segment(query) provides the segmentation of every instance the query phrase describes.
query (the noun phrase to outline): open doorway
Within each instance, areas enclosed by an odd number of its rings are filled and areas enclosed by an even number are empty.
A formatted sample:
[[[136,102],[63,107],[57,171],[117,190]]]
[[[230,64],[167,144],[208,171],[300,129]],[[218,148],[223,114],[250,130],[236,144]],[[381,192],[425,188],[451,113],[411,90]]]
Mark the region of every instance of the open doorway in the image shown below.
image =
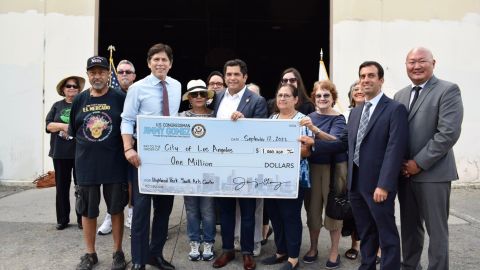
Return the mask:
[[[312,90],[313,81],[317,80],[320,48],[324,48],[324,61],[328,65],[329,31],[329,1],[308,0],[295,2],[282,0],[259,1],[247,0],[180,0],[178,1],[142,1],[121,3],[124,1],[100,1],[99,20],[99,39],[98,50],[100,55],[108,56],[107,47],[112,44],[117,48],[114,54],[115,64],[122,59],[127,59],[133,62],[137,71],[137,80],[149,74],[146,62],[147,49],[152,45],[159,42],[168,44],[173,48],[174,54],[173,66],[169,74],[181,82],[184,88],[189,80],[200,78],[204,80],[211,71],[216,70],[222,71],[225,61],[236,58],[244,60],[248,67],[249,82],[254,82],[261,87],[263,97],[272,98],[281,73],[285,68],[294,67],[300,70],[308,92]]]

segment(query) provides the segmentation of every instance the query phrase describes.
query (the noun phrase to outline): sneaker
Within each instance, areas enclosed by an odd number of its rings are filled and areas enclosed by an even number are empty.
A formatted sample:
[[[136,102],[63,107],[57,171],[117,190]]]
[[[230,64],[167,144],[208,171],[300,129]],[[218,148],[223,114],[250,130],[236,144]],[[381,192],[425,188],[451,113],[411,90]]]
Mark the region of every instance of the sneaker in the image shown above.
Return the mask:
[[[100,235],[106,235],[111,233],[112,232],[112,228],[111,215],[107,213],[105,217],[104,221],[100,227],[98,229],[97,234]]]
[[[254,244],[253,257],[256,257],[260,255],[261,251],[261,246],[262,248],[261,241],[258,242],[255,242]]]
[[[205,242],[203,246],[203,254],[202,252],[203,261],[211,261],[215,256],[214,249],[214,245],[213,243],[209,243]]]
[[[200,243],[195,241],[191,241],[190,244],[191,251],[190,251],[189,255],[189,259],[192,261],[197,261],[202,258],[201,257],[200,250],[199,252]]]
[[[241,248],[240,241],[239,237],[235,237],[234,242],[234,250],[237,251],[241,251]]]
[[[125,270],[127,265],[125,259],[125,257],[123,251],[120,250],[113,253],[113,259],[112,263],[111,270]]]
[[[128,210],[127,218],[125,220],[125,225],[124,223],[125,227],[132,229],[131,228],[133,213],[133,207],[129,207]]]
[[[335,269],[339,268],[340,264],[340,255],[338,255],[336,261],[334,262],[329,261],[331,260],[327,260],[325,267],[327,269]]]
[[[81,259],[80,263],[76,266],[76,270],[90,270],[92,269],[94,265],[98,263],[98,258],[96,253],[91,253],[93,254],[86,253],[85,255],[80,258]]]

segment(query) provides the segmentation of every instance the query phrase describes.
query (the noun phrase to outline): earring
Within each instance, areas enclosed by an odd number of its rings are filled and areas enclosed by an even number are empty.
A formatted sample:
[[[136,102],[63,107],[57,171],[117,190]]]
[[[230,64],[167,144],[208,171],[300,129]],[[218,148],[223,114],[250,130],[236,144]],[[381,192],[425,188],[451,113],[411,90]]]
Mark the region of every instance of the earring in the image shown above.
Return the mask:
[[[189,103],[189,109],[193,108],[192,107],[192,103]]]

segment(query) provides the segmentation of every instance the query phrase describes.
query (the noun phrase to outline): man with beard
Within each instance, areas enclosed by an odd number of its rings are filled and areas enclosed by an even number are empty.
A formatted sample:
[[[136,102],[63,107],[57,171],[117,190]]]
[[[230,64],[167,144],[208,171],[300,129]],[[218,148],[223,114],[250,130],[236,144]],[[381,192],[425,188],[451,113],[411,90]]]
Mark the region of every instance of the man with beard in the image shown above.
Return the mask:
[[[120,131],[121,115],[125,94],[108,87],[109,73],[109,64],[105,57],[95,56],[88,59],[87,64],[87,73],[91,88],[77,95],[72,104],[68,134],[76,138],[75,166],[78,185],[76,207],[77,213],[82,214],[83,233],[87,251],[75,269],[80,270],[90,270],[99,261],[95,249],[95,234],[101,194],[99,185],[103,185],[103,194],[108,213],[111,214],[114,247],[113,260],[111,269],[126,269],[126,264],[122,247],[124,208],[128,201],[127,175],[126,171],[127,163],[123,154],[122,141]]]
[[[128,60],[121,60],[118,65],[116,71],[117,69],[117,76],[120,88],[126,95],[128,89],[133,83],[136,77],[134,65]],[[112,225],[111,218],[110,214],[107,213],[105,217],[104,221],[97,231],[98,235],[105,235],[111,233],[112,229]],[[129,195],[129,200],[128,215],[125,221],[125,226],[129,228],[131,227],[131,222],[133,214],[132,202],[131,197],[132,199],[132,190],[131,177],[129,177],[128,187]],[[133,169],[132,167],[128,170]]]

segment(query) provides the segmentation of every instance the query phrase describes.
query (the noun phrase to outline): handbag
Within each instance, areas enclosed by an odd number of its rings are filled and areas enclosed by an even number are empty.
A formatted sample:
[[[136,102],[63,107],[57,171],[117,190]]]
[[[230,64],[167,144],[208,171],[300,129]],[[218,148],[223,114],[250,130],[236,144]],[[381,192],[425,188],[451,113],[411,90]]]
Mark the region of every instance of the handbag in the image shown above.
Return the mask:
[[[55,176],[55,172],[53,171],[48,171],[47,173],[39,176],[31,183],[34,183],[35,184],[37,188],[46,188],[56,186]]]
[[[345,189],[338,189],[337,187],[338,181],[336,181],[337,177],[337,173],[335,169],[335,164],[331,164],[331,171],[330,188],[329,193],[327,198],[327,202],[325,212],[326,215],[331,218],[337,220],[347,220],[353,218],[353,215],[349,199],[348,198],[348,193],[347,193]],[[345,190],[345,191],[336,192],[339,190]]]

